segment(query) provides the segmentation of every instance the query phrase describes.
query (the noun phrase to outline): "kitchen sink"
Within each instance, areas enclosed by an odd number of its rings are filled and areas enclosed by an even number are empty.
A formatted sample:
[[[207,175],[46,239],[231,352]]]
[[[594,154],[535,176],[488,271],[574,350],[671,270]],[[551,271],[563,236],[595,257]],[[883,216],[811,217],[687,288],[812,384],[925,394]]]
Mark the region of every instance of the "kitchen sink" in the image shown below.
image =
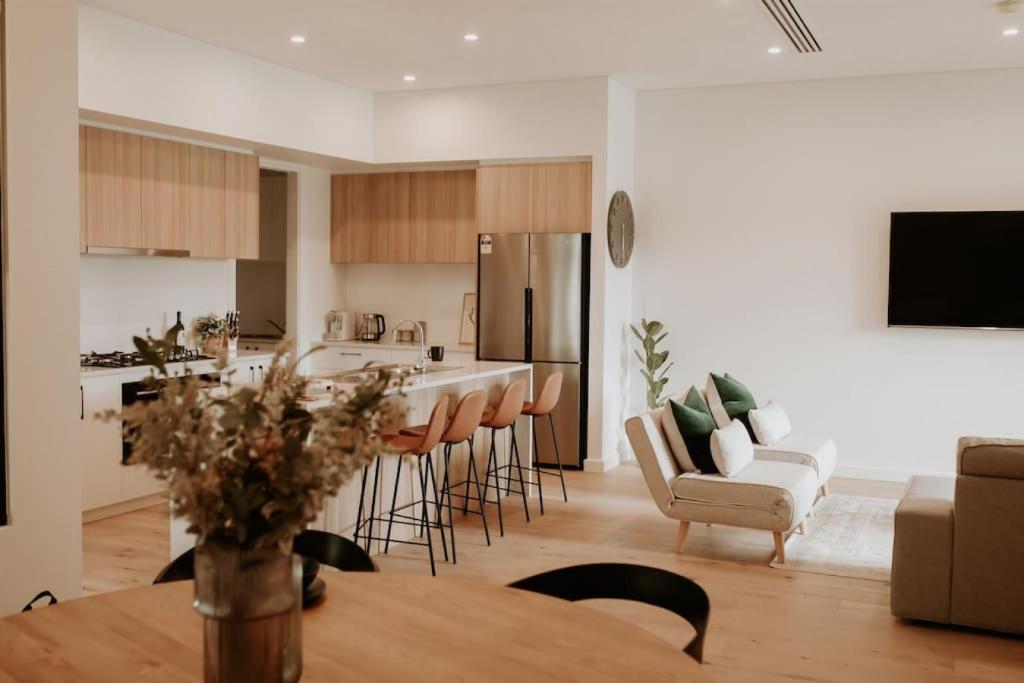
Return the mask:
[[[428,365],[422,370],[416,370],[412,364],[385,364],[340,373],[334,377],[335,381],[347,384],[357,384],[373,378],[382,370],[386,371],[394,377],[410,377],[422,374],[425,375],[462,369],[462,366],[442,365]]]

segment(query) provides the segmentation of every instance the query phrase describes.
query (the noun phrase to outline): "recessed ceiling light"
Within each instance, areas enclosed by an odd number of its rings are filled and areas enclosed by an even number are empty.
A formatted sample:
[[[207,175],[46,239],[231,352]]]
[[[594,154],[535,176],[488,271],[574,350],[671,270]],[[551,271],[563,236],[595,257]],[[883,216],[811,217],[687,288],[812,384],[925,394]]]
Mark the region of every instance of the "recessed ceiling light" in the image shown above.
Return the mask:
[[[773,46],[768,48],[767,52],[770,54],[775,55],[782,53],[782,48],[777,46]]]
[[[468,33],[464,35],[464,40],[467,42],[477,42],[479,39],[479,35],[475,33]]]
[[[297,44],[301,44],[306,42],[305,36],[297,34],[290,37],[291,42]]]
[[[1015,27],[1011,27],[1004,30],[1002,33],[1003,36],[1010,37],[1016,36],[1020,33],[1019,29]]]
[[[416,81],[416,76],[413,74],[407,74],[403,76],[403,80],[406,82],[412,82]]]

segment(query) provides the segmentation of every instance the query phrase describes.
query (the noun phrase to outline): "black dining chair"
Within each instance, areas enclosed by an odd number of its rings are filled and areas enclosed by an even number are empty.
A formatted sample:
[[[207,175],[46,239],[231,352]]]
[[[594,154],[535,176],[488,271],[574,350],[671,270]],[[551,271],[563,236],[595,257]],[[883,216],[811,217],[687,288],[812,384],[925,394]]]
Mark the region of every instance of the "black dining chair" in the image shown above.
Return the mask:
[[[622,563],[594,563],[560,568],[525,578],[509,584],[508,586],[570,601],[593,599],[614,599],[640,602],[665,609],[683,618],[695,628],[697,634],[682,650],[703,664],[703,644],[711,607],[707,594],[697,583],[683,576],[658,568]]]
[[[339,535],[323,531],[306,529],[294,539],[293,551],[303,557],[343,571],[377,572],[378,568],[368,554],[359,546],[352,541]],[[189,549],[164,567],[152,582],[156,584],[194,579],[194,549]]]

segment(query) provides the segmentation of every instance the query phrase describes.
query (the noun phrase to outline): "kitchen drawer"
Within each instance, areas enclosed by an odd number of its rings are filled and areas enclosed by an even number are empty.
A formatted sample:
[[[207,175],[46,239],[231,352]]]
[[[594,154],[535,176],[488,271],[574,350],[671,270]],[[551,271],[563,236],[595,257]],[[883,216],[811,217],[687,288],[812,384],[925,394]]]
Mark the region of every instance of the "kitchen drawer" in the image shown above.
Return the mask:
[[[420,353],[418,348],[416,349],[395,349],[391,350],[391,362],[403,364],[415,364],[420,358]]]
[[[376,364],[384,364],[391,363],[391,352],[386,349],[371,349],[347,347],[329,346],[311,355],[311,360],[314,370],[325,371],[341,371],[359,369],[371,363]]]

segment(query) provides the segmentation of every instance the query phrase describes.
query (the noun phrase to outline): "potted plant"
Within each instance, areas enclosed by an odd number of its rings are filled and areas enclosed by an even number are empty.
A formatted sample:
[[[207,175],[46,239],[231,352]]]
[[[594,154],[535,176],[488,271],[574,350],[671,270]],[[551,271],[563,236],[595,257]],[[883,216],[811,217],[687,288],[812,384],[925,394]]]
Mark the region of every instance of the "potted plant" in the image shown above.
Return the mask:
[[[189,532],[196,535],[194,608],[204,617],[204,667],[207,681],[297,681],[301,674],[301,561],[291,553],[293,538],[316,517],[327,499],[382,450],[379,436],[382,425],[394,417],[395,403],[386,399],[391,378],[385,371],[343,393],[338,390],[329,406],[310,412],[301,407],[309,381],[297,372],[298,360],[287,362],[280,346],[260,386],[233,386],[223,352],[216,363],[228,380],[213,389],[192,374],[158,385],[156,379],[168,376],[165,361],[173,339],[158,340],[135,338],[136,349],[157,369],[151,380],[160,393],[155,400],[127,405],[119,415],[110,410],[104,419],[123,420],[125,438],[133,446],[129,464],[145,466],[168,485],[172,515],[187,519]]]
[[[641,319],[642,335],[636,326],[631,325],[631,330],[641,343],[641,350],[633,349],[636,356],[643,365],[641,372],[647,385],[646,399],[648,409],[652,410],[661,406],[664,401],[661,395],[668,380],[667,373],[674,363],[666,365],[669,355],[669,350],[657,351],[657,345],[667,337],[663,324],[658,321]]]
[[[193,333],[197,341],[198,346],[206,353],[214,356],[219,355],[221,349],[226,342],[227,324],[225,319],[212,313],[196,317],[193,323]]]

